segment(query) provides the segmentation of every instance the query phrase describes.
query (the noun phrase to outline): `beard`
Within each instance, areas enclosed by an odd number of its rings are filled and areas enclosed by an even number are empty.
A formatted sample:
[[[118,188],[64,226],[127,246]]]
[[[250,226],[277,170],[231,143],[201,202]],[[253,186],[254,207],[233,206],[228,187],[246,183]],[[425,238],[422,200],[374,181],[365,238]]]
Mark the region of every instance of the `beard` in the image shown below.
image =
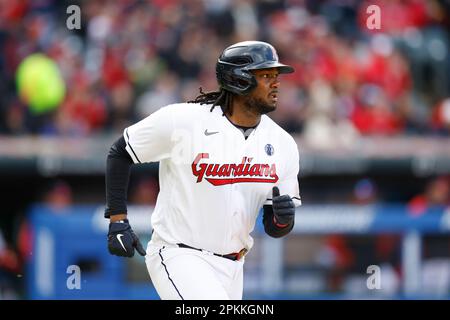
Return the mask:
[[[245,102],[246,107],[251,111],[261,115],[266,114],[275,110],[277,105],[268,103],[261,98],[249,97],[248,98]]]

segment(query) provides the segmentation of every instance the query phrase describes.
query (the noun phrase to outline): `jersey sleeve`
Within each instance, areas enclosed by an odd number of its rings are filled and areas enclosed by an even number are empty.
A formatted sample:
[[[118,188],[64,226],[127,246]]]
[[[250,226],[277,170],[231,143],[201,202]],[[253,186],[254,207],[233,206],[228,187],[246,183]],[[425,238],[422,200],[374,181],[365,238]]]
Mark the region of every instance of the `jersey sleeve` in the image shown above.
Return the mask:
[[[170,157],[172,146],[171,138],[174,126],[171,107],[166,106],[153,113],[144,119],[125,129],[123,134],[126,144],[126,149],[135,163],[155,162]]]
[[[292,199],[294,201],[294,205],[297,207],[301,205],[301,200],[299,192],[298,174],[299,172],[299,154],[297,146],[294,141],[294,147],[292,148],[291,157],[287,158],[290,161],[288,166],[286,172],[276,185],[280,191],[280,195],[288,194]],[[266,203],[265,201],[264,205],[272,205],[272,189],[267,196]]]

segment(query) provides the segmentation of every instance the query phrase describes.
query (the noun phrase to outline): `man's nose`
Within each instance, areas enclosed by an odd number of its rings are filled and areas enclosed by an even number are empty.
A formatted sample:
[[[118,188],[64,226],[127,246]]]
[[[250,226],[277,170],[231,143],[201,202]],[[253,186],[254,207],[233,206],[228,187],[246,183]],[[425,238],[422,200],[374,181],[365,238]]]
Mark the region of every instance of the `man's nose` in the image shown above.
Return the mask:
[[[278,88],[280,84],[280,82],[277,78],[271,83],[270,87],[273,88]]]

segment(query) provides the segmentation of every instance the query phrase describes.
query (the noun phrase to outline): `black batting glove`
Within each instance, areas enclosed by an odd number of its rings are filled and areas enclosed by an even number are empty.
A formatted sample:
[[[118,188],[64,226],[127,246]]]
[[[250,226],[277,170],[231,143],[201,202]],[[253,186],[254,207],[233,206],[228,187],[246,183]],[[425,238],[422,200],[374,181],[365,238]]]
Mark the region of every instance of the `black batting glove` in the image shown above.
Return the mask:
[[[274,217],[276,221],[274,222],[278,225],[289,225],[294,220],[295,214],[295,206],[293,201],[289,195],[284,195],[280,196],[280,192],[278,187],[273,187],[272,205]]]
[[[108,249],[111,254],[114,255],[126,257],[133,257],[135,252],[135,248],[141,256],[145,256],[146,252],[143,247],[139,239],[136,235],[131,228],[127,219],[120,222],[112,222],[109,224],[108,241]]]

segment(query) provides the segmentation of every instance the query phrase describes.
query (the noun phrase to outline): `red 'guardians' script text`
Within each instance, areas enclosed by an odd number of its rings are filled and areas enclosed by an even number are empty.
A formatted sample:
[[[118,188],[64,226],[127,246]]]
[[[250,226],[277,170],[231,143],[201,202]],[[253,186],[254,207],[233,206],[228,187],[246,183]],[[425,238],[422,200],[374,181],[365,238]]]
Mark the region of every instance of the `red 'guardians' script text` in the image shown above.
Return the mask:
[[[200,163],[201,159],[209,159],[209,153],[199,153],[194,160],[192,164],[192,172],[197,178],[197,183],[201,182],[203,178],[215,186],[219,186],[228,184],[248,182],[267,183],[276,183],[279,179],[276,172],[276,164],[251,164],[253,158],[243,157],[241,164],[230,163],[232,164]]]

